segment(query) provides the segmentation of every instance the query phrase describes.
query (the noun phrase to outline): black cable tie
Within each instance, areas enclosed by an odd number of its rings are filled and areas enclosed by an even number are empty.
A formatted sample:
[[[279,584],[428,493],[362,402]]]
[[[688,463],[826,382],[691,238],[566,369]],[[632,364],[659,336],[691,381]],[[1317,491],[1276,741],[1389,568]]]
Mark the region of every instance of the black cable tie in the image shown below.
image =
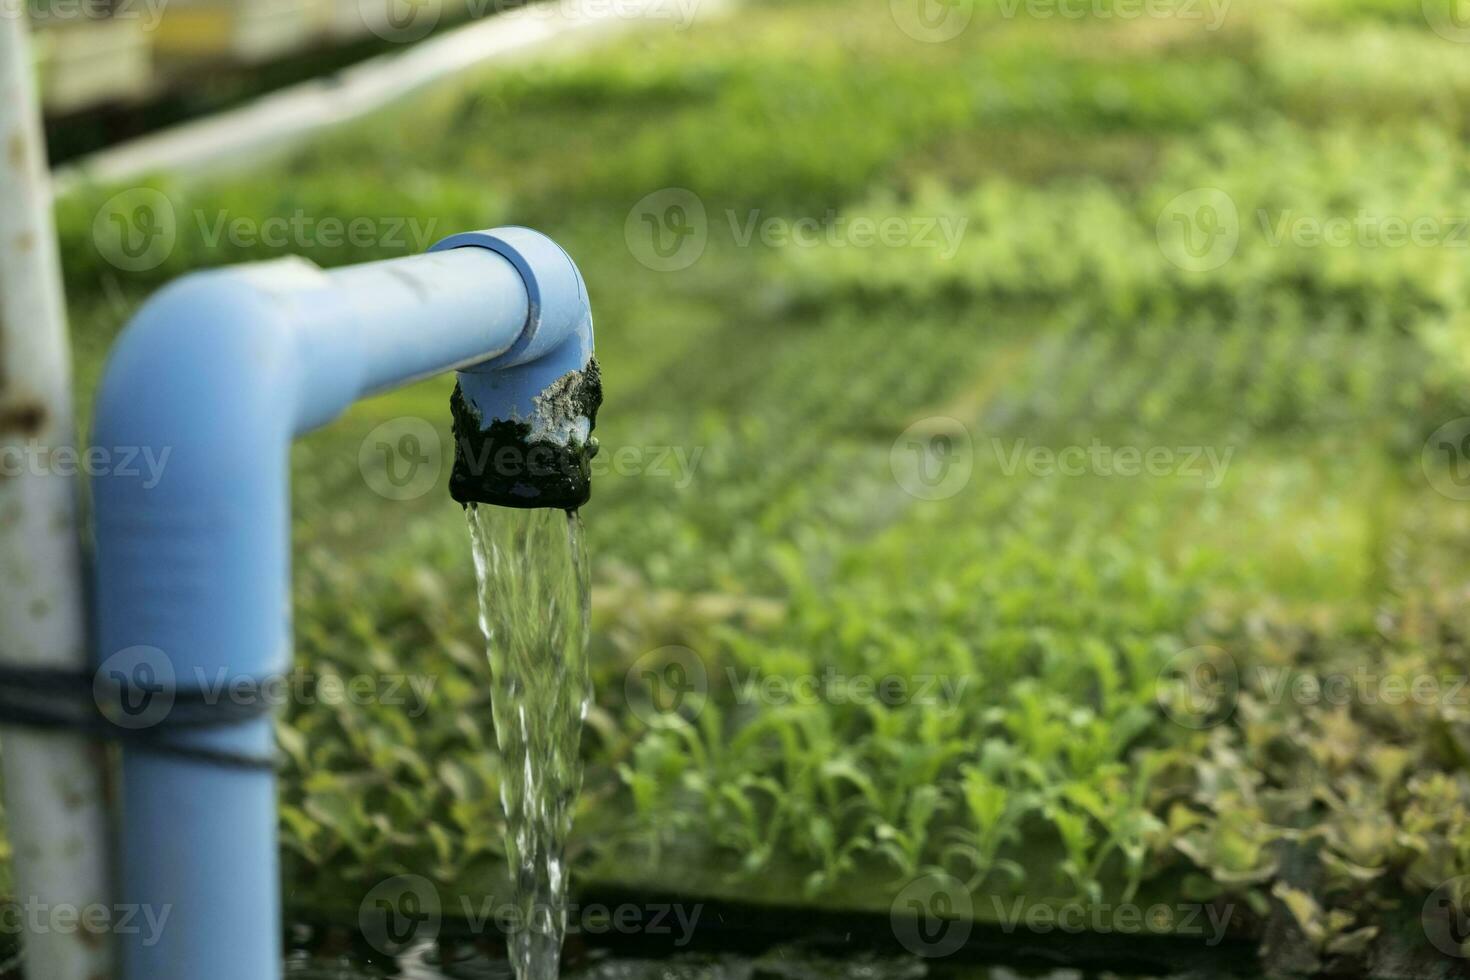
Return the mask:
[[[92,672],[49,667],[23,667],[0,663],[0,726],[75,733],[152,753],[209,763],[220,767],[275,771],[276,757],[182,744],[168,737],[173,732],[228,727],[267,716],[272,706],[262,697],[252,703],[232,702],[202,690],[172,690],[149,688],[142,692],[147,703],[154,697],[171,698],[161,716],[130,725],[117,719],[137,715],[123,706],[130,689],[126,684],[108,682]]]

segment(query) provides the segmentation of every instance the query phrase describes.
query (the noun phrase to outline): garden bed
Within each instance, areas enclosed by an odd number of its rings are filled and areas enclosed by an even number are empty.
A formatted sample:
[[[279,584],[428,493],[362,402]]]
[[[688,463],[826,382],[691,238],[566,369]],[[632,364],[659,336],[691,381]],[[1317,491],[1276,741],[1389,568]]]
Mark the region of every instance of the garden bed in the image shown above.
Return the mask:
[[[899,31],[887,8],[816,3],[752,5],[724,26],[652,34],[570,62],[499,71],[322,141],[267,175],[169,192],[179,243],[157,268],[130,274],[107,265],[90,238],[108,187],[63,202],[62,227],[84,388],[111,333],[145,292],[188,268],[281,255],[261,242],[208,245],[199,231],[220,214],[431,220],[438,234],[514,221],[547,230],[580,259],[593,298],[608,398],[599,428],[607,467],[585,512],[594,560],[596,701],[583,744],[590,768],[573,847],[583,885],[882,915],[907,885],[939,871],[964,884],[977,908],[1178,904],[1232,910],[1271,971],[1411,975],[1464,963],[1434,951],[1434,897],[1470,871],[1466,709],[1456,698],[1314,700],[1298,678],[1455,678],[1463,673],[1470,509],[1450,494],[1425,440],[1467,408],[1465,263],[1445,242],[1399,248],[1311,245],[1272,229],[1369,212],[1443,218],[1470,205],[1463,131],[1470,73],[1426,24],[1371,5],[1237,3],[1218,31],[1175,20],[1005,18],[982,2],[970,31],[939,45]],[[352,907],[387,875],[424,874],[447,896],[496,894],[500,850],[496,768],[464,520],[443,492],[404,502],[374,495],[357,450],[376,425],[416,414],[448,430],[443,380],[369,402],[295,450],[298,663],[313,675],[409,672],[435,680],[421,715],[397,705],[293,705],[281,730],[288,893],[299,905]],[[663,272],[633,236],[640,200],[669,188],[691,191],[705,210],[704,253],[685,269]],[[780,245],[761,223],[834,218],[965,228],[953,247]],[[1239,214],[1234,254],[1216,269],[1193,268],[1159,224],[1176,199],[1203,188],[1224,193]],[[967,482],[940,500],[907,475],[905,430],[953,418],[969,439]],[[792,700],[762,683],[829,675],[949,681],[944,699]],[[309,237],[289,248],[329,265],[415,250],[411,242],[331,243]],[[648,679],[671,662],[691,650],[706,679],[694,700],[662,701]],[[1176,681],[1201,665],[1233,673],[1235,686],[1192,707]],[[1395,98],[1377,99],[1350,51],[1378,51]],[[1059,468],[1060,451],[1078,446],[1089,461],[1081,474]]]

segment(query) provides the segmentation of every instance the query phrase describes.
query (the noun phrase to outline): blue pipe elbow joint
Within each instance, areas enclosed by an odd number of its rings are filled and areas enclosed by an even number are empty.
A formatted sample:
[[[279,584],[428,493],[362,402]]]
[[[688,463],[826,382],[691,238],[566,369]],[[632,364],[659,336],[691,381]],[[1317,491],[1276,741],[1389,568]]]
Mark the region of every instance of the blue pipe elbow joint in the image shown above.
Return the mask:
[[[510,351],[459,372],[450,405],[456,455],[450,481],[450,495],[462,505],[487,504],[506,507],[575,510],[587,502],[591,492],[591,462],[599,447],[592,433],[602,398],[600,371],[595,357],[592,318],[584,280],[568,255],[551,239],[525,229],[514,228],[457,235],[437,244],[431,251],[477,246],[495,251],[511,261],[526,283],[530,310],[525,329]]]

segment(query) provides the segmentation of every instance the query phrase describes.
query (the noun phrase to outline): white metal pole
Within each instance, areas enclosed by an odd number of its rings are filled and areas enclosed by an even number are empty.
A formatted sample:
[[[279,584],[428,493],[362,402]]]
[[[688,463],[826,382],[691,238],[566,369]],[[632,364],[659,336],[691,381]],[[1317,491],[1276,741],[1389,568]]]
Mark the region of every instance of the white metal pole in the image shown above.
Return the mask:
[[[86,670],[88,662],[76,504],[75,458],[55,455],[76,453],[69,348],[46,161],[23,5],[0,11],[0,658],[12,665]],[[6,729],[0,751],[3,766],[5,814],[12,848],[17,900],[26,910],[26,975],[49,980],[90,980],[113,976],[111,935],[97,930],[97,907],[111,909],[102,750],[79,736]]]

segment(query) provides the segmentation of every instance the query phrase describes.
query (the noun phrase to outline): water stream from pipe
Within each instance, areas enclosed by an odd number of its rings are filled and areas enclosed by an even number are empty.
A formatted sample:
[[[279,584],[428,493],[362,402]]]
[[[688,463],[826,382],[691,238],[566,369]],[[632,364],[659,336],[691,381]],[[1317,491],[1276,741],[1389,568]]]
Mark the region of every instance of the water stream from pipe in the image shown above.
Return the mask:
[[[582,778],[579,735],[592,697],[586,651],[590,612],[590,589],[582,523],[575,511],[511,509],[470,504],[467,510],[478,584],[480,624],[486,638],[492,683],[492,713],[502,761],[501,800],[507,818],[505,838],[516,924],[507,942],[517,980],[556,980],[565,928],[568,880],[564,851]]]

